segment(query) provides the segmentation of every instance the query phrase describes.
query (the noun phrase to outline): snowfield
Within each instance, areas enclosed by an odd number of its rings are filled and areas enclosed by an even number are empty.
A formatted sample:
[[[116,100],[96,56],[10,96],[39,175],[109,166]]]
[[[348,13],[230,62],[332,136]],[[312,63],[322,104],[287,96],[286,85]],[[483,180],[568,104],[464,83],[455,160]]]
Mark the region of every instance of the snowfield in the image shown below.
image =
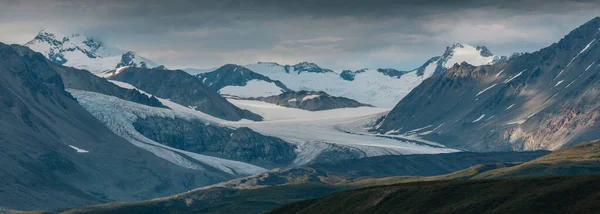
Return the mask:
[[[319,111],[309,111],[298,109],[282,107],[277,105],[259,101],[240,100],[228,99],[235,105],[241,108],[249,110],[264,117],[266,121],[256,122],[252,121],[232,122],[226,122],[229,126],[248,127],[262,134],[274,136],[299,145],[310,146],[311,142],[319,142],[348,147],[362,151],[368,156],[419,154],[430,154],[454,152],[459,150],[446,148],[439,144],[423,141],[417,138],[409,139],[399,139],[403,136],[387,137],[369,133],[368,129],[373,126],[375,120],[385,115],[390,109],[367,107],[347,108]],[[305,148],[313,150],[315,148]]]
[[[281,94],[284,90],[273,83],[260,80],[249,80],[245,86],[227,86],[221,89],[218,93],[225,95],[230,95],[240,97],[266,97]]]
[[[375,70],[367,70],[361,73],[357,73],[353,81],[348,81],[341,78],[339,73],[333,72],[322,73],[304,72],[299,73],[294,71],[286,72],[284,67],[269,63],[258,63],[244,66],[257,73],[267,76],[272,79],[280,81],[292,90],[297,91],[303,90],[312,91],[323,91],[333,96],[339,96],[349,98],[360,102],[382,107],[390,108],[394,106],[415,87],[428,77],[422,76],[417,76],[415,71],[404,75],[399,78],[388,76]]]
[[[475,47],[465,44],[457,43],[448,48],[446,53],[435,60],[431,59],[425,63],[422,75],[417,74],[419,69],[414,69],[404,74],[399,77],[386,75],[374,69],[366,69],[362,72],[355,72],[353,81],[343,79],[340,75],[342,71],[334,72],[299,72],[294,70],[294,67],[288,67],[288,72],[284,66],[275,63],[263,62],[247,65],[245,67],[255,72],[263,75],[275,80],[279,80],[290,89],[296,91],[304,90],[311,91],[323,91],[333,96],[339,96],[349,98],[364,103],[385,108],[392,108],[413,89],[426,79],[434,75],[437,70],[442,70],[451,67],[456,63],[466,62],[475,66],[490,64],[494,63],[497,56],[485,56]]]
[[[238,100],[228,99],[235,105],[243,109],[247,109],[264,117],[265,121],[258,122],[245,120],[235,122],[222,120],[165,99],[159,99],[168,109],[151,107],[123,100],[110,96],[91,92],[68,89],[85,108],[117,134],[137,146],[153,153],[160,157],[184,167],[192,169],[205,170],[202,166],[193,163],[198,161],[231,174],[252,174],[267,170],[250,164],[183,151],[166,146],[145,137],[136,131],[132,124],[139,118],[153,116],[203,121],[208,125],[222,126],[231,128],[248,127],[261,134],[280,138],[290,143],[297,145],[297,157],[293,165],[301,165],[310,163],[325,151],[334,150],[350,150],[358,152],[363,157],[387,155],[428,154],[455,152],[459,150],[447,148],[439,144],[422,140],[414,136],[397,136],[393,137],[369,133],[368,129],[373,126],[376,120],[387,113],[390,109],[368,107],[348,108],[319,111],[310,111],[284,107],[260,101]],[[135,89],[132,85],[117,81],[110,81],[121,87]],[[151,95],[140,90],[140,92],[149,96]]]

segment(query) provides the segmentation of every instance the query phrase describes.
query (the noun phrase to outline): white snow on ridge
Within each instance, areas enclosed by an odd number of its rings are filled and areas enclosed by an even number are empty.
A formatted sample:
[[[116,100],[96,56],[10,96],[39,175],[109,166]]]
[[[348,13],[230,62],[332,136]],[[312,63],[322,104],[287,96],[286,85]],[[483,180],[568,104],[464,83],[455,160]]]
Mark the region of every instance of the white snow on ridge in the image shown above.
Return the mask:
[[[586,71],[588,71],[595,63],[596,62],[592,62],[585,70]]]
[[[554,87],[555,87],[561,84],[564,80],[561,80],[557,82]]]
[[[122,59],[122,55],[127,52],[104,44],[95,40],[91,40],[87,37],[79,34],[74,34],[67,36],[52,34],[42,30],[38,35],[44,39],[34,39],[24,45],[35,51],[42,53],[45,57],[50,59],[54,54],[62,54],[62,58],[60,55],[55,60],[67,60],[63,65],[89,71],[96,74],[105,71],[115,69],[117,65]],[[157,67],[158,65],[152,61],[137,55],[131,60],[139,66],[141,62],[145,62],[148,67]],[[57,42],[52,44],[48,40],[53,40]]]
[[[273,83],[260,80],[249,80],[245,86],[227,86],[223,88],[219,91],[220,94],[236,96],[241,97],[266,97],[281,94],[284,90]]]
[[[423,77],[426,78],[430,77],[434,74],[437,67],[438,63],[440,59],[437,60],[429,64],[425,69],[423,73]]]
[[[515,104],[511,104],[510,106],[505,109],[508,110],[512,108]]]
[[[356,74],[354,81],[349,81],[342,79],[338,73],[331,72],[323,73],[303,72],[299,73],[294,71],[286,72],[284,67],[278,65],[266,63],[259,63],[245,66],[250,70],[275,80],[279,80],[290,89],[296,91],[306,90],[309,91],[323,91],[333,96],[340,96],[356,100],[360,102],[370,104],[381,107],[390,108],[394,106],[415,87],[422,82],[424,78],[416,75],[416,72],[407,73],[398,78],[387,76],[375,70],[367,70],[364,72]]]
[[[472,122],[474,123],[479,121],[485,117],[485,114],[482,114],[482,115],[473,121]]]
[[[495,75],[495,77],[497,77],[502,73],[504,73],[502,72],[506,69],[504,69],[502,70]]]
[[[89,151],[82,149],[79,148],[75,146],[71,145],[68,146],[70,147],[76,151],[78,153],[89,153]]]
[[[302,102],[309,100],[310,100],[320,97],[320,95],[309,95],[304,97],[303,96]]]
[[[504,81],[503,83],[508,83],[515,79],[516,78],[522,75],[522,73],[526,70],[524,70],[514,76]]]
[[[494,84],[484,89],[476,94],[476,97],[488,90],[496,86],[498,84]]]
[[[573,58],[572,59],[567,65],[566,67],[569,67],[576,58],[578,57],[588,49],[589,49],[590,46],[594,43],[596,39],[594,39],[584,47],[577,55]]]
[[[446,67],[450,67],[456,63],[461,64],[459,63],[466,62],[475,66],[491,64],[494,60],[494,56],[489,56],[487,57],[481,56],[480,52],[474,47],[470,45],[462,44],[463,48],[455,48],[452,57],[445,63]]]

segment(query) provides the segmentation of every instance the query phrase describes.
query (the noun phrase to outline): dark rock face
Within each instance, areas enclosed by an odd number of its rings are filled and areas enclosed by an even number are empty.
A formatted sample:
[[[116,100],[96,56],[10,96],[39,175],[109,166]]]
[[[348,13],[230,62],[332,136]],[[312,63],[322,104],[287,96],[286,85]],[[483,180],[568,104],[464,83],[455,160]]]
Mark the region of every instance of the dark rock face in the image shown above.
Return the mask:
[[[159,117],[149,117],[144,119],[140,119],[133,124],[137,131],[143,135],[155,141],[177,149],[203,154],[211,155],[234,160],[250,163],[269,168],[285,166],[290,164],[297,156],[294,151],[297,147],[278,138],[261,135],[247,128],[239,128],[235,130],[230,128],[208,125],[201,121],[188,121],[180,119],[175,119]]]
[[[466,64],[456,65],[440,75],[426,80],[402,100],[389,114],[380,125],[378,132],[386,132],[395,130],[399,133],[430,126],[420,131],[431,131],[437,127],[432,133],[427,133],[424,137],[455,147],[469,150],[484,151],[512,150],[554,149],[600,137],[596,122],[600,115],[596,110],[600,102],[599,65],[600,51],[600,18],[597,17],[571,32],[557,43],[534,53],[527,53],[513,58],[504,63],[476,67]]]
[[[198,74],[197,76],[205,86],[215,91],[218,91],[223,88],[227,86],[244,86],[251,80],[259,80],[267,82],[273,83],[283,90],[281,92],[290,91],[282,82],[277,80],[273,80],[268,77],[264,76],[242,66],[232,64],[228,64],[221,67],[216,70],[211,72]]]
[[[222,119],[235,121],[243,119],[256,120],[262,120],[262,117],[246,110],[243,110],[230,103],[213,90],[209,89],[197,78],[181,70],[163,70],[153,69],[133,68],[122,68],[119,73],[109,77],[109,79],[126,82],[142,90],[159,97],[167,99],[180,104]]]
[[[140,149],[114,134],[106,127],[78,104],[74,98],[64,90],[64,84],[60,75],[52,69],[56,67],[42,55],[17,46],[11,47],[0,43],[0,163],[0,206],[20,210],[54,209],[117,201],[128,201],[148,199],[178,193],[200,185],[205,185],[232,178],[231,176],[188,170],[161,159],[150,153]],[[88,151],[82,154],[71,146]]]
[[[341,74],[340,75],[341,78],[348,81],[352,81],[356,78],[355,77],[356,74],[350,70],[343,70]]]
[[[324,92],[319,92],[300,91],[296,92],[286,92],[279,95],[267,97],[253,98],[257,100],[263,101],[286,107],[302,109],[312,111],[326,110],[340,108],[352,108],[365,106],[369,106],[371,105],[361,103],[354,100],[342,97],[337,97],[331,96]]]
[[[493,54],[487,47],[483,46],[477,46],[476,49],[477,50],[480,52],[481,56],[486,57],[494,56],[493,55]]]
[[[438,61],[436,68],[435,72],[434,70],[434,75],[441,74],[446,69],[441,65],[443,64],[439,61],[437,60],[440,60],[441,56],[435,56],[437,57],[433,57],[427,61],[421,66],[418,68],[417,69],[417,75],[419,76],[423,76],[425,70],[430,64],[435,62]]]
[[[358,71],[345,70],[340,73],[340,77],[345,80],[349,81],[353,81],[355,78],[355,77],[357,74],[365,72],[368,69],[364,68],[366,69],[356,70]],[[382,73],[384,73],[383,71]]]
[[[389,68],[385,69],[379,68],[381,69],[377,69],[377,71],[384,74],[385,75],[392,77],[399,78],[403,75],[409,72],[410,71],[401,71],[394,69]]]
[[[291,66],[289,65],[284,65],[286,72],[290,73],[292,70],[293,67],[293,71],[299,73],[306,72],[321,73],[334,72],[331,70],[322,68],[317,65],[313,63],[307,62],[301,62],[299,63]]]

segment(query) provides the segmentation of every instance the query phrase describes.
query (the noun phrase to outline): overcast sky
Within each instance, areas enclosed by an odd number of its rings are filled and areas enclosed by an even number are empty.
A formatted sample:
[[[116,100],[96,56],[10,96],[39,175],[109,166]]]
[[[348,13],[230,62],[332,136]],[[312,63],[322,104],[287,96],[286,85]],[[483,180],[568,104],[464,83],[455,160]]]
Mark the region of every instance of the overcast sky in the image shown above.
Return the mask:
[[[389,68],[408,70],[419,66],[431,57],[442,54],[446,46],[458,42],[474,45],[486,45],[495,55],[508,55],[514,52],[535,51],[557,41],[573,29],[600,14],[600,1],[574,0],[459,0],[455,1],[395,0],[295,0],[214,0],[209,1],[177,0],[101,0],[0,0],[0,41],[6,43],[24,43],[30,40],[42,29],[68,34],[78,32],[126,50],[131,50],[171,68],[208,68],[217,67],[226,63],[247,64],[263,61],[274,61],[286,65],[308,60],[330,69]]]

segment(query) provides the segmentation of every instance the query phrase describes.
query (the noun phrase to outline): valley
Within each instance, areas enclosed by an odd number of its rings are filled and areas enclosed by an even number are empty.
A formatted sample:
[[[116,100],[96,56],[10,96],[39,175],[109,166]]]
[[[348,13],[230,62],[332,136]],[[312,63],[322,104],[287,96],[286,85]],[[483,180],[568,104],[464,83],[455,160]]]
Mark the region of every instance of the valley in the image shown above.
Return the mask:
[[[0,25],[10,32],[0,36],[0,130],[0,213],[409,213],[600,213],[600,196],[595,188],[600,184],[600,19],[600,3],[581,1],[534,2],[530,1],[459,3],[359,2],[318,2],[319,9],[306,2],[217,1],[131,2],[102,2],[50,0],[45,4],[30,2],[1,4],[0,12],[8,20]]]

